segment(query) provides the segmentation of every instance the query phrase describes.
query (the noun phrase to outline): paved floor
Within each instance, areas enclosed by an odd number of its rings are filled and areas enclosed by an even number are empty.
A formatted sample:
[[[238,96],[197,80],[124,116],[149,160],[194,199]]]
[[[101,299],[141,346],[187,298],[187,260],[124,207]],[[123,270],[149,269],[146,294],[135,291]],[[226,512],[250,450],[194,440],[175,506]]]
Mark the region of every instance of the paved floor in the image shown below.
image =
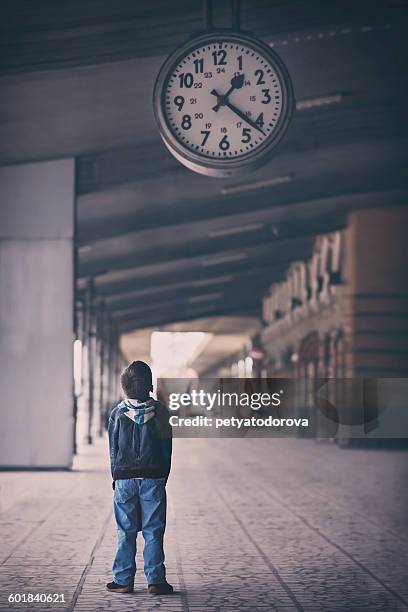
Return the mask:
[[[153,598],[147,595],[139,552],[135,595],[112,595],[103,589],[109,579],[116,537],[111,511],[110,479],[106,467],[106,441],[101,441],[83,454],[74,472],[52,472],[0,473],[0,610],[55,610],[75,612],[149,610],[212,612],[242,610],[248,612],[260,610],[327,612],[347,611],[394,612],[408,609],[408,544],[407,497],[408,453],[403,451],[341,450],[331,444],[305,440],[240,439],[187,440],[176,440],[173,472],[168,486],[170,507],[166,544],[168,577],[178,591],[174,596]],[[8,603],[10,593],[62,593],[66,603]]]

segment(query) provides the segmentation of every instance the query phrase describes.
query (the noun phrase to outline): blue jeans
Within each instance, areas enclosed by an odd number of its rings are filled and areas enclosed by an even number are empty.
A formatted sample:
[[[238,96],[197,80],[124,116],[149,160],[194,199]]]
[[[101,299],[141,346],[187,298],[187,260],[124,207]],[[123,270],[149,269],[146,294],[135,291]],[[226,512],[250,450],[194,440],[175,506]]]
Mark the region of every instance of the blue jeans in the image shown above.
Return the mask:
[[[166,522],[166,500],[165,479],[133,479],[116,480],[115,484],[114,503],[114,510],[118,533],[118,544],[116,556],[113,565],[114,578],[116,583],[122,585],[133,585],[136,569],[135,557],[136,553],[136,541],[137,533],[141,528],[145,542],[144,551],[144,571],[149,585],[163,583],[165,579],[163,540]]]

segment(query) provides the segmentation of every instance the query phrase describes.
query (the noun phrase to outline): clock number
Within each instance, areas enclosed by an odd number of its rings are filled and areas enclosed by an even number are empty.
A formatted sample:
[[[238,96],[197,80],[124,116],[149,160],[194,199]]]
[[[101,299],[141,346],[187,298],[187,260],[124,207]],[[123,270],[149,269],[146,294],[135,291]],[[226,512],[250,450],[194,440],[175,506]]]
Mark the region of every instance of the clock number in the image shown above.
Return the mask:
[[[223,49],[213,51],[212,55],[214,59],[214,64],[215,66],[220,65],[225,65],[227,64],[226,59],[227,52]]]
[[[210,135],[210,130],[203,130],[205,131],[201,131],[201,134],[205,135],[202,141],[201,146],[204,146]]]
[[[242,133],[242,137],[241,142],[244,143],[249,143],[251,140],[251,132],[250,128],[243,128]]]
[[[224,151],[227,151],[230,147],[230,143],[227,138],[227,135],[224,135],[224,136],[219,143],[219,148]]]
[[[256,85],[262,85],[266,83],[264,79],[263,80],[264,75],[264,71],[260,69],[257,69],[254,74],[258,77],[257,80]]]
[[[182,87],[191,88],[193,84],[194,80],[193,75],[190,73],[182,73],[179,75],[180,85],[181,89]]]
[[[203,73],[204,69],[204,60],[205,59],[202,58],[194,60],[195,72],[196,74],[201,73]]]
[[[185,115],[184,115],[182,119],[181,126],[183,129],[187,130],[191,128],[191,116],[187,114]]]
[[[264,97],[262,101],[263,104],[268,104],[271,100],[272,99],[269,92],[269,89],[262,89],[262,93],[264,94]]]
[[[260,113],[255,122],[258,126],[262,128],[264,126],[264,122],[263,113]]]
[[[238,67],[239,71],[242,71],[243,67],[242,55],[240,56],[238,56],[237,59],[238,63]]]
[[[177,107],[177,110],[180,111],[182,110],[185,100],[183,96],[182,96],[179,95],[174,98],[174,102]]]

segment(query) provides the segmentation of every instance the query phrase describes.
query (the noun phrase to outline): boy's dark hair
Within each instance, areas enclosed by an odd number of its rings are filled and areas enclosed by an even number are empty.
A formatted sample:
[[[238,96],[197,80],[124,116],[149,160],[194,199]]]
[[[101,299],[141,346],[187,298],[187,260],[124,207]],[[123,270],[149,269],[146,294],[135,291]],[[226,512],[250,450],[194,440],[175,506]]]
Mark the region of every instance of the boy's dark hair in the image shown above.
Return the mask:
[[[133,361],[130,365],[125,368],[122,373],[120,378],[123,391],[126,397],[132,399],[146,400],[149,396],[149,392],[153,390],[152,379],[152,373],[150,368],[144,361]]]

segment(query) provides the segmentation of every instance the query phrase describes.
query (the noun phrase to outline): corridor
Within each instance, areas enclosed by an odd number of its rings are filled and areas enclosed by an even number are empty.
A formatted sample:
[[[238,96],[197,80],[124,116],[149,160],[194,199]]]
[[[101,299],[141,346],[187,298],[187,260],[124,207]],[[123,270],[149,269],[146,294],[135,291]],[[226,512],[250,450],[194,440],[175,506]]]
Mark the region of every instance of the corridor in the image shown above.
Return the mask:
[[[261,610],[327,612],[347,611],[394,612],[408,609],[408,528],[405,514],[408,455],[406,451],[367,450],[342,450],[326,441],[264,439],[179,439],[175,441],[173,468],[168,487],[169,513],[166,543],[168,578],[178,592],[172,596],[155,598],[147,594],[142,568],[140,535],[135,593],[131,595],[110,594],[105,589],[110,573],[116,537],[111,510],[112,493],[107,465],[107,448],[105,438],[83,450],[77,458],[74,471],[36,472],[4,472],[0,474],[1,591],[0,610],[123,611],[127,610],[206,611]],[[65,603],[8,603],[9,594],[43,593],[64,595]]]
[[[278,0],[70,0],[5,0],[1,9],[0,106],[0,612],[26,611],[97,612],[237,612],[398,612],[408,609],[408,273],[408,109],[407,100],[408,3],[400,0]],[[165,549],[168,582],[175,588],[174,596],[149,596],[143,572],[143,536],[139,533],[135,593],[109,593],[116,539],[106,433],[112,408],[125,398],[132,401],[112,438],[118,476],[168,474],[157,440],[165,412],[146,404],[150,393],[170,407],[174,434],[173,468],[168,483],[168,507]]]

